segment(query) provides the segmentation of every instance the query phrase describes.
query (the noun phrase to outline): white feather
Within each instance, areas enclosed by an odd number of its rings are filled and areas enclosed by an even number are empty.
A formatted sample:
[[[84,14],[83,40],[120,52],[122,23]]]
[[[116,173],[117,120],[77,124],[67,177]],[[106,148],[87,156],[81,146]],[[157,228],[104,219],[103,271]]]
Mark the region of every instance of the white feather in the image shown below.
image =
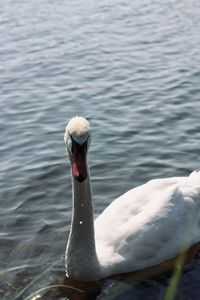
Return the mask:
[[[112,202],[97,219],[93,223],[93,213],[89,174],[87,178],[84,182],[80,183],[73,178],[73,203],[74,205],[72,223],[66,254],[66,265],[67,275],[81,281],[88,281],[95,280],[115,274],[134,271],[147,268],[158,264],[176,256],[181,252],[196,243],[200,241],[200,172],[195,171],[187,177],[175,177],[163,179],[155,179],[150,181],[145,184],[130,190]],[[66,127],[65,142],[67,143],[70,134],[75,139],[81,143],[90,135],[90,124],[83,118],[77,117],[72,119]]]
[[[95,220],[95,235],[97,255],[106,276],[117,273],[129,272],[135,270],[143,269],[160,263],[174,257],[200,240],[200,172],[194,172],[188,177],[176,177],[164,179],[153,180],[143,185],[129,191],[111,203],[99,217]]]

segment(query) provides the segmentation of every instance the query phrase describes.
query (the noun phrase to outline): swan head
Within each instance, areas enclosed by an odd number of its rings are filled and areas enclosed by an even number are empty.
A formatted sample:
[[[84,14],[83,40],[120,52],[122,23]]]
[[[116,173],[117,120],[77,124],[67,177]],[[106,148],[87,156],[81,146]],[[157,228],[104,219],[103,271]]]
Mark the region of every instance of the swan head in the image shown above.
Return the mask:
[[[66,127],[64,138],[65,144],[68,151],[69,156],[72,167],[72,174],[75,180],[79,181],[77,182],[82,182],[86,179],[88,175],[87,164],[87,151],[89,147],[90,141],[90,125],[88,121],[84,118],[82,117],[75,117],[71,119]]]

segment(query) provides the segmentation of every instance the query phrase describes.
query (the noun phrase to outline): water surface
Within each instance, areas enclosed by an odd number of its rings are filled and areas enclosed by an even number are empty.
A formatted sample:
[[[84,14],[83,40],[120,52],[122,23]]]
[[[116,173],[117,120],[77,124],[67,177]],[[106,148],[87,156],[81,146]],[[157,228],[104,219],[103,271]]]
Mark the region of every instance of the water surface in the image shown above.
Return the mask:
[[[0,294],[2,299],[24,299],[35,291],[48,285],[63,282],[64,276],[64,268],[63,257],[68,236],[71,217],[71,188],[70,169],[63,142],[64,129],[69,119],[75,115],[82,115],[88,118],[92,125],[92,143],[90,149],[90,163],[96,216],[116,197],[132,187],[142,184],[151,178],[188,175],[193,169],[200,169],[199,157],[200,125],[199,119],[200,113],[200,37],[199,33],[200,21],[200,4],[198,0],[168,1],[149,0],[139,1],[116,0],[100,1],[68,1],[35,0],[28,1],[2,0],[0,14],[0,88],[0,127],[1,131],[0,150],[1,155],[0,164]],[[150,280],[135,286],[129,286],[124,290],[119,282],[108,282],[100,292],[100,299],[112,294],[112,288],[117,286],[120,294],[117,299],[162,299],[168,284],[168,279],[162,277],[157,280]],[[198,260],[196,265],[183,276],[183,294],[181,299],[199,299],[200,267]],[[46,299],[72,299],[76,293],[74,289],[66,292],[64,297],[55,293]]]

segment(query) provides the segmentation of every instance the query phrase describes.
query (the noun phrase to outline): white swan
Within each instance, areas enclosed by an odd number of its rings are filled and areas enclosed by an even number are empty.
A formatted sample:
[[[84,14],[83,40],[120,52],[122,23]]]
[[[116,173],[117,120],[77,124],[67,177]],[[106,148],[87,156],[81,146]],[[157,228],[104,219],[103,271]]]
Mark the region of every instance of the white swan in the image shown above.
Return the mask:
[[[70,233],[67,246],[65,259],[66,265],[66,273],[68,277],[81,281],[94,281],[115,274],[135,271],[147,268],[164,262],[178,255],[183,249],[187,249],[200,241],[200,172],[193,172],[187,177],[175,177],[163,179],[152,180],[143,185],[132,189],[111,203],[97,219],[94,224],[93,217],[93,209],[89,171],[87,160],[87,152],[90,141],[90,126],[87,120],[81,117],[75,117],[70,120],[66,128],[65,137],[65,143],[68,151],[72,169],[73,199],[73,213]]]

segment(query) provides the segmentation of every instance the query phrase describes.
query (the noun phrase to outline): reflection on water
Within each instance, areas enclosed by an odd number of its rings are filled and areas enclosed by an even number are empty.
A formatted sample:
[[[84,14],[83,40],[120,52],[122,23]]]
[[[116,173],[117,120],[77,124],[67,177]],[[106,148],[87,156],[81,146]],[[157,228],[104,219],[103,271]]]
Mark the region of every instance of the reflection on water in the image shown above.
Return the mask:
[[[0,295],[3,300],[24,299],[39,289],[59,283],[63,284],[64,276],[64,264],[59,262],[63,257],[68,236],[71,214],[71,189],[70,170],[64,147],[63,138],[64,128],[69,119],[75,115],[82,115],[90,119],[92,126],[92,143],[90,149],[90,163],[96,216],[116,197],[131,188],[141,184],[152,178],[185,175],[194,169],[199,169],[200,111],[200,65],[199,42],[200,4],[198,0],[170,1],[147,0],[143,1],[87,1],[59,1],[42,0],[28,1],[2,0],[0,15],[1,42],[0,57],[0,128],[1,132],[0,149],[1,154],[0,168]],[[98,289],[98,300],[112,294],[112,289],[119,286],[120,294],[117,299],[160,299],[166,288],[169,277],[161,277],[157,280],[148,280],[135,286],[116,281],[107,282]],[[183,276],[182,283],[183,299],[198,299],[200,266],[197,260],[195,267]],[[68,299],[72,297],[79,299],[75,291],[80,287],[73,283],[74,289],[68,289],[64,296],[64,289],[60,287],[50,296],[51,291],[43,291],[46,299]],[[86,294],[96,292],[90,284],[86,289]]]
[[[200,265],[200,261],[195,261],[193,268],[189,269],[181,276],[177,282],[176,292],[173,298],[165,298],[168,291],[173,273],[169,272],[152,278],[146,279],[141,281],[141,277],[146,274],[136,274],[143,272],[137,272],[133,275],[123,276],[113,279],[112,278],[90,283],[82,283],[66,278],[64,273],[61,269],[62,260],[56,264],[52,265],[44,271],[43,271],[41,267],[31,267],[30,265],[26,271],[16,271],[15,278],[11,281],[5,281],[1,286],[1,296],[6,295],[6,299],[25,299],[29,300],[38,299],[46,300],[51,299],[87,300],[97,299],[99,300],[106,299],[134,299],[138,300],[144,298],[148,300],[159,299],[198,299],[199,293],[199,279],[198,277]],[[192,287],[190,286],[192,281]]]

